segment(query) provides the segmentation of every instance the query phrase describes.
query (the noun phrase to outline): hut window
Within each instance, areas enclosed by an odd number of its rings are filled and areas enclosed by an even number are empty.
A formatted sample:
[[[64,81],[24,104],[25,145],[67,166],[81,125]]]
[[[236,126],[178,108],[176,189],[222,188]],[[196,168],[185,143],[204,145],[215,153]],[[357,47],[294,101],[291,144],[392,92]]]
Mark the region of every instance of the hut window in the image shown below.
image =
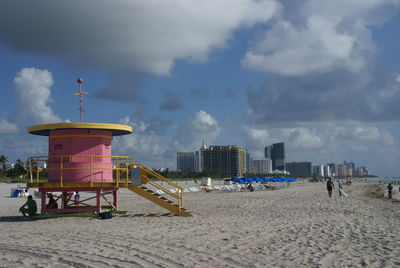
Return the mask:
[[[55,144],[54,147],[55,150],[61,150],[63,148],[63,144]]]

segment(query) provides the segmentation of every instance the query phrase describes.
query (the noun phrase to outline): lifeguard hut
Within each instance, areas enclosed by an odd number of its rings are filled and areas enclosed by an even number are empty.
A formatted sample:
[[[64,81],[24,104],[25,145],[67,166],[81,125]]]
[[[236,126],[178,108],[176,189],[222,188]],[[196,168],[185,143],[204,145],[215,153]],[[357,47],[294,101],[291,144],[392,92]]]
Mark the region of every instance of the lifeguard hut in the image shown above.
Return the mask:
[[[41,213],[52,213],[101,212],[105,210],[118,210],[118,194],[120,188],[126,188],[139,195],[180,216],[192,216],[183,206],[183,194],[184,188],[174,183],[168,179],[139,163],[135,163],[133,159],[127,156],[112,156],[112,140],[114,136],[128,135],[132,133],[132,127],[127,125],[83,122],[83,112],[82,97],[85,93],[81,87],[84,79],[78,78],[79,92],[75,94],[80,96],[80,123],[58,123],[37,125],[27,128],[30,134],[48,137],[48,156],[36,156],[28,158],[28,180],[27,187],[39,189],[41,200]],[[57,208],[46,205],[47,201],[52,196],[57,202]],[[77,192],[82,196],[78,201],[74,197]]]

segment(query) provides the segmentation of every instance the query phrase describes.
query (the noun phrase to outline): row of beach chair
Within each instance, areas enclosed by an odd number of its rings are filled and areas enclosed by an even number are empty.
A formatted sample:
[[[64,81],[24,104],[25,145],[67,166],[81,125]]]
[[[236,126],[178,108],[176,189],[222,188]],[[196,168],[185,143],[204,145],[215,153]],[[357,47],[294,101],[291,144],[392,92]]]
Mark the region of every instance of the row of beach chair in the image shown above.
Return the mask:
[[[212,192],[216,191],[221,192],[230,192],[249,191],[246,187],[246,185],[240,184],[232,184],[230,185],[226,185],[204,186],[198,186],[186,187],[183,192],[184,193],[191,193],[208,192]],[[258,183],[253,183],[252,185],[254,189],[254,191],[269,190],[286,187],[289,185],[286,183],[276,183],[272,184]],[[154,191],[156,192],[156,193],[161,195],[166,194],[161,190],[158,189]],[[177,189],[172,189],[172,188],[168,190],[173,193],[177,193]]]

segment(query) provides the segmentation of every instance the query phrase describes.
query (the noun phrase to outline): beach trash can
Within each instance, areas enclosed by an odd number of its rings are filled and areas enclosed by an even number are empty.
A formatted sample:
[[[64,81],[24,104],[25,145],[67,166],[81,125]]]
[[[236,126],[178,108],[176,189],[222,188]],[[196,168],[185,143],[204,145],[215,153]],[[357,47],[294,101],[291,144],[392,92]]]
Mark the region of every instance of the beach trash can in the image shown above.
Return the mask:
[[[204,186],[211,186],[212,182],[211,178],[209,177],[203,177],[201,180],[201,185]]]
[[[133,168],[131,174],[131,185],[136,186],[140,186],[142,185],[141,176],[141,169],[139,168]]]

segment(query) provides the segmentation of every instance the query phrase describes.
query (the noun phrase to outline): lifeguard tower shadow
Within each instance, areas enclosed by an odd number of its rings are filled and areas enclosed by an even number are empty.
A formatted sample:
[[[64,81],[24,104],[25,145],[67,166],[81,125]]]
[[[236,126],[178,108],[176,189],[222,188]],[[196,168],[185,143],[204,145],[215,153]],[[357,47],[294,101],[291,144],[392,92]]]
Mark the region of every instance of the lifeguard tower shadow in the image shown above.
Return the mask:
[[[176,217],[177,215],[173,213],[161,213],[163,214],[151,213],[147,214],[141,213],[137,213],[135,214],[129,214],[118,216],[121,217],[137,218],[148,217],[156,217],[154,218],[161,217]]]
[[[23,220],[23,216],[0,216],[0,223],[3,222],[29,222],[48,219],[50,218],[33,218],[25,220]]]

